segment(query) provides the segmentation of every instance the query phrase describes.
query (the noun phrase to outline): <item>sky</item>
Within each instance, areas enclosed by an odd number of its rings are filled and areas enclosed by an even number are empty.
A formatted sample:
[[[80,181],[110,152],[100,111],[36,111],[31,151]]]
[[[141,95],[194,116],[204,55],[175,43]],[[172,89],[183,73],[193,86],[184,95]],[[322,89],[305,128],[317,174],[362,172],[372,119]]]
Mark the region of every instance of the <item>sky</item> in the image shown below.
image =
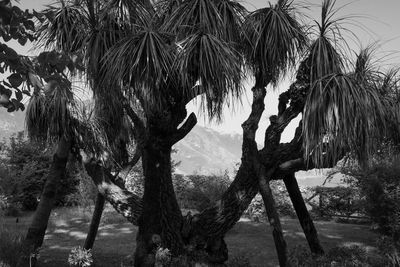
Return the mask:
[[[348,36],[349,44],[350,48],[356,52],[361,48],[373,43],[377,43],[379,47],[376,57],[380,60],[380,64],[388,66],[400,63],[400,20],[399,12],[400,8],[400,0],[358,0],[354,1],[344,0],[336,0],[336,7],[341,7],[337,15],[338,17],[351,15],[352,19],[347,22],[344,26],[353,32],[355,36]],[[204,126],[226,133],[241,133],[241,125],[246,119],[250,111],[251,99],[251,87],[252,81],[249,79],[243,82],[245,88],[241,103],[224,109],[223,121],[219,123],[213,122],[209,122],[207,118],[199,112],[199,102],[188,104],[188,110],[197,113],[198,117],[198,124]],[[289,87],[291,78],[287,78],[278,85],[277,88],[267,88],[266,104],[266,108],[261,121],[257,137],[258,143],[263,143],[263,133],[268,125],[268,117],[277,113],[277,106],[279,94]],[[311,20],[320,20],[320,6],[323,0],[314,0],[302,1],[294,0],[300,7],[306,5],[310,8],[306,9],[300,9],[306,16],[305,20],[309,22]],[[40,10],[46,5],[54,2],[54,0],[19,0],[19,6],[23,9],[33,9]],[[253,0],[251,1],[239,1],[250,11],[270,5],[268,0]],[[300,118],[296,118],[287,128],[282,136],[282,142],[290,141]],[[13,45],[20,53],[33,53],[28,51],[29,47],[20,48],[16,42]],[[271,0],[274,4],[277,0]]]

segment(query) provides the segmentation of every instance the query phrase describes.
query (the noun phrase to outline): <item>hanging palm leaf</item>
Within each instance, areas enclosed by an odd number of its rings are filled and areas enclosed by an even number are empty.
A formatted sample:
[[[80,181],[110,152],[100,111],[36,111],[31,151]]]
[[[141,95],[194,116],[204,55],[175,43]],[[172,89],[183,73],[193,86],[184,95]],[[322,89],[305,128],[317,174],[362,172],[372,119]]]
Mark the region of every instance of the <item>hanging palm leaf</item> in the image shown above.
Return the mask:
[[[35,93],[30,99],[26,111],[25,120],[25,124],[29,137],[33,140],[37,139],[46,140],[47,136],[48,128],[48,122],[47,115],[45,111],[46,109],[45,104],[46,100],[44,95],[39,93]]]
[[[69,107],[73,102],[73,95],[69,87],[51,80],[49,83],[50,85],[47,91],[45,91],[45,95],[46,99],[45,106],[46,107],[45,112],[48,119],[48,137],[52,139],[53,138],[58,138],[62,136],[69,136],[70,132],[69,126],[70,120]]]

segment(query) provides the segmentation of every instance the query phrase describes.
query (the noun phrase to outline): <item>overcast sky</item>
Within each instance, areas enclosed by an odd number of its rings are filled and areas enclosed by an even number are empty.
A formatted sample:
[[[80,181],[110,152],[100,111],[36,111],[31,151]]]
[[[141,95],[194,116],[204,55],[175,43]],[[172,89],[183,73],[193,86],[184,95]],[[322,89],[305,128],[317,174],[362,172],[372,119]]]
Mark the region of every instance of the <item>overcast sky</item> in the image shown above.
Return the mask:
[[[351,48],[358,51],[361,43],[364,47],[371,43],[378,42],[381,46],[377,57],[384,57],[383,64],[390,65],[395,65],[400,62],[400,55],[396,52],[400,50],[400,0],[361,0],[355,1],[341,0],[337,0],[336,7],[344,7],[339,11],[338,16],[349,15],[354,15],[354,19],[344,26],[352,31],[356,36],[350,44]],[[199,124],[205,126],[225,132],[241,132],[241,124],[246,118],[250,109],[251,92],[249,92],[251,87],[251,82],[246,82],[246,93],[243,97],[242,105],[236,105],[234,110],[231,108],[226,108],[224,112],[224,121],[220,124],[210,123],[203,117],[199,115]],[[263,132],[268,123],[268,117],[277,113],[277,98],[279,95],[279,91],[287,89],[290,81],[288,80],[281,83],[277,89],[268,88],[268,92],[266,100],[266,110],[263,117],[259,133],[258,140],[261,144]],[[306,3],[311,6],[309,10],[303,10],[309,17],[316,20],[320,21],[320,5],[323,0],[297,1],[293,1],[302,5]],[[55,0],[20,0],[20,7],[24,9],[32,9],[41,10],[46,4],[53,3]],[[239,1],[243,4],[250,10],[267,6],[269,2],[264,0],[253,0],[251,1]],[[298,120],[290,125],[283,135],[282,140],[289,141],[293,135]],[[14,45],[20,53],[28,53],[28,48],[18,48]],[[194,105],[190,105],[188,109],[197,112],[198,108]],[[385,53],[390,55],[385,57]],[[277,1],[270,1],[274,3]]]

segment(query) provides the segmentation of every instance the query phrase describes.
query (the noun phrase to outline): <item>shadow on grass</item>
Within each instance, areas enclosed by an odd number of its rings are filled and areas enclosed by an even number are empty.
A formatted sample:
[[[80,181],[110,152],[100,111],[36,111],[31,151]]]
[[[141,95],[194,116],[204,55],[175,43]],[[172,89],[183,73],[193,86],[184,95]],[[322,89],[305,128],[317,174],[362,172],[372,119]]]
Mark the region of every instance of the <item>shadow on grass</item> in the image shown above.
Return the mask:
[[[67,261],[69,253],[73,247],[82,246],[84,242],[89,225],[87,216],[78,212],[64,211],[57,210],[51,218],[40,257],[40,266],[47,267],[68,267]],[[94,259],[97,267],[108,267],[119,266],[128,256],[133,254],[135,247],[136,228],[115,212],[107,211],[101,224],[93,250]],[[278,265],[277,258],[270,227],[266,222],[256,223],[248,221],[239,221],[226,237],[230,256],[243,256],[248,257],[253,265],[266,267]],[[322,245],[326,250],[339,245],[359,245],[367,248],[373,248],[377,235],[369,231],[369,227],[349,224],[340,224],[333,222],[315,222]],[[285,237],[289,250],[298,245],[308,246],[302,230],[296,219],[282,219],[282,223]],[[20,218],[18,225],[15,225],[15,219],[10,219],[6,225],[11,231],[25,232],[31,217]]]

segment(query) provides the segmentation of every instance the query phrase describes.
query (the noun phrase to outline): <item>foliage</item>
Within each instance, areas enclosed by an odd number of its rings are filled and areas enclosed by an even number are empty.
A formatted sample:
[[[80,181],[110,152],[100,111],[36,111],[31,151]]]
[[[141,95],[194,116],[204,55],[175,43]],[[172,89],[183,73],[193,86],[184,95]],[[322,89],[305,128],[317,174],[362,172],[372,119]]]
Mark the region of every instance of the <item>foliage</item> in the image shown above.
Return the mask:
[[[51,149],[47,149],[44,143],[26,140],[21,131],[17,136],[11,137],[9,145],[4,146],[5,157],[4,164],[10,175],[0,177],[0,186],[3,190],[5,195],[13,205],[21,205],[22,209],[27,210],[35,210],[45,181],[46,176],[49,171],[51,160]],[[66,196],[74,192],[77,184],[76,176],[70,174],[72,169],[70,166],[69,171],[61,181],[58,196],[56,201],[56,205],[63,205],[67,202]]]
[[[336,186],[338,187],[321,187],[317,186],[308,190],[313,194],[318,195],[319,203],[312,203],[312,212],[315,212],[319,216],[332,216],[336,215],[349,217],[354,214],[361,215],[365,215],[364,200],[358,188],[352,187]]]
[[[277,210],[281,216],[286,216],[295,217],[296,215],[288,193],[284,184],[283,181],[271,181],[270,184],[273,194]],[[264,203],[260,194],[257,194],[248,207],[244,214],[248,216],[252,220],[258,222],[263,218],[266,218],[266,213]]]
[[[376,146],[376,139],[380,136],[384,135],[386,110],[385,106],[379,92],[381,86],[377,81],[379,70],[378,66],[372,66],[369,61],[365,59],[365,55],[371,56],[363,49],[352,64],[345,64],[349,57],[345,54],[348,44],[343,35],[349,30],[343,27],[343,23],[351,19],[351,16],[335,18],[337,11],[334,7],[336,0],[323,0],[321,22],[317,22],[317,30],[305,62],[308,66],[310,74],[309,80],[310,88],[305,105],[303,119],[303,144],[306,159],[312,159],[317,167],[322,166],[328,162],[336,162],[343,157],[343,150],[351,151],[358,160],[365,162],[373,153]]]
[[[330,250],[324,255],[319,257],[310,253],[309,249],[303,246],[297,246],[289,252],[289,260],[290,266],[297,267],[331,267],[335,266],[339,267],[364,267],[387,266],[386,264],[387,262],[385,258],[379,255],[368,253],[364,248],[357,246],[351,246],[335,247]]]
[[[400,182],[398,178],[400,174],[400,156],[398,152],[391,147],[382,147],[380,153],[376,154],[370,164],[371,166],[367,168],[361,168],[357,165],[343,166],[343,172],[349,176],[349,183],[352,183],[354,187],[359,188],[361,194],[365,200],[364,206],[367,213],[375,223],[379,226],[379,230],[384,234],[392,237],[397,241],[400,237],[400,207],[399,203],[400,196],[399,192]]]
[[[385,266],[400,266],[400,243],[398,240],[396,241],[389,237],[382,236],[377,242],[378,246],[378,249],[381,255],[383,255],[387,260],[387,265]]]
[[[235,256],[228,260],[227,265],[227,266],[236,267],[251,267],[250,260],[249,258],[245,256],[239,255],[240,256]]]
[[[215,204],[222,196],[228,187],[230,183],[229,177],[225,174],[226,175],[209,175],[211,176],[203,175],[191,175],[187,176],[177,175],[174,176],[173,181],[177,197],[179,203],[181,208],[188,209],[192,209],[200,211]]]
[[[155,267],[159,267],[168,266],[168,265],[171,261],[171,253],[168,248],[164,248],[160,247],[156,250],[155,259]]]
[[[91,250],[87,250],[79,246],[72,249],[68,257],[68,264],[69,262],[70,266],[83,267],[87,267],[91,266],[93,262]]]

